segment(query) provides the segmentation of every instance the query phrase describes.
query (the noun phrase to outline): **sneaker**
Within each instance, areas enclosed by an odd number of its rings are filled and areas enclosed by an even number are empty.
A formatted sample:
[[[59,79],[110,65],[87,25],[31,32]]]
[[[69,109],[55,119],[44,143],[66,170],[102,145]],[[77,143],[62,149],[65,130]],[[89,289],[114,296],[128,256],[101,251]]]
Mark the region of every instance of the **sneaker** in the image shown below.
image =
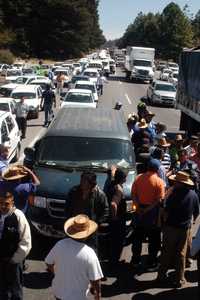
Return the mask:
[[[173,283],[173,287],[176,288],[181,288],[186,285],[187,282],[186,279],[181,279],[183,280],[175,281]]]

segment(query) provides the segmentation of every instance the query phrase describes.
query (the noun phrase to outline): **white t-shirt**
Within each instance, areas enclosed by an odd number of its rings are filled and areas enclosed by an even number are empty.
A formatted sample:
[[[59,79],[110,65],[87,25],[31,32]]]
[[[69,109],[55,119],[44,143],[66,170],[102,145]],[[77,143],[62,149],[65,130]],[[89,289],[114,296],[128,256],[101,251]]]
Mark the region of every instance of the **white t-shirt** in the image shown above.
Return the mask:
[[[58,298],[65,300],[86,300],[86,293],[90,280],[94,281],[102,278],[103,276],[99,261],[93,249],[84,244],[69,238],[67,238],[58,242],[53,248],[48,255],[45,260],[46,263],[51,265],[54,264],[55,276],[52,283],[52,287],[54,295]]]

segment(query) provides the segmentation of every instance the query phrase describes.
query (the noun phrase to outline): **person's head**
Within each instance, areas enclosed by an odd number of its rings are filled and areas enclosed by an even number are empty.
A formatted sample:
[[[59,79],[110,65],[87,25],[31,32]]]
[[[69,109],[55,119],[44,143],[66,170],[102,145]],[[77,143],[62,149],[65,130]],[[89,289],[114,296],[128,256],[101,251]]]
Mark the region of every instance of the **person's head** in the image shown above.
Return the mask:
[[[50,90],[51,87],[50,84],[46,84],[46,90]]]
[[[148,111],[145,115],[145,119],[147,123],[150,123],[155,115],[154,113]]]
[[[156,130],[158,134],[161,133],[165,132],[167,129],[166,125],[162,123],[157,123],[156,126]]]
[[[25,99],[25,97],[23,96],[20,98],[20,102],[23,103],[24,103]]]
[[[168,142],[167,141],[165,138],[160,138],[162,139],[159,139],[158,143],[158,147],[164,151],[165,152],[167,152],[171,144]]]
[[[9,152],[9,147],[2,144],[0,144],[0,154],[1,158],[2,158],[6,160],[8,158]]]
[[[183,146],[183,142],[184,142],[183,138],[181,134],[177,134],[175,138],[175,143],[176,147],[181,149]]]
[[[13,195],[10,192],[2,191],[0,193],[0,213],[4,215],[6,214],[13,208],[14,204],[14,199]]]
[[[147,171],[152,172],[158,172],[159,169],[161,164],[159,160],[157,159],[152,158],[152,159],[149,160],[147,167]]]
[[[134,117],[130,117],[127,122],[127,125],[128,129],[132,129],[133,126],[135,126],[138,120],[138,119]]]
[[[115,184],[122,184],[126,182],[127,174],[128,173],[123,170],[118,168],[117,169],[115,172],[115,174],[114,178]]]
[[[186,162],[189,158],[187,150],[183,149],[178,152],[179,160],[182,164],[183,163]]]
[[[90,171],[84,171],[81,175],[80,185],[81,189],[85,191],[85,190],[89,191],[87,190],[92,190],[97,184],[96,178],[96,174],[94,172]]]
[[[155,159],[162,160],[164,156],[164,150],[160,148],[157,147],[153,152],[152,157]]]
[[[174,187],[178,189],[187,188],[192,188],[194,187],[194,183],[192,179],[191,178],[190,174],[187,172],[180,171],[178,172],[174,175],[169,176],[169,180],[173,183]]]

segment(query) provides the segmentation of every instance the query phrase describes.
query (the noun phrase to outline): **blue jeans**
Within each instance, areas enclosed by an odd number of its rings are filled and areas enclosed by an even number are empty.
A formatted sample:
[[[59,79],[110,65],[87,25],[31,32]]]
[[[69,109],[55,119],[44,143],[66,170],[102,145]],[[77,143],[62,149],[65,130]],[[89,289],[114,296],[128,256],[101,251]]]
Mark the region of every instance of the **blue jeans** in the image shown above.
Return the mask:
[[[22,264],[12,264],[8,262],[4,261],[0,261],[0,299],[3,300],[22,300],[23,298],[23,277]]]
[[[53,114],[52,105],[53,104],[48,104],[50,105],[44,105],[45,119],[45,124],[51,123],[50,122]]]

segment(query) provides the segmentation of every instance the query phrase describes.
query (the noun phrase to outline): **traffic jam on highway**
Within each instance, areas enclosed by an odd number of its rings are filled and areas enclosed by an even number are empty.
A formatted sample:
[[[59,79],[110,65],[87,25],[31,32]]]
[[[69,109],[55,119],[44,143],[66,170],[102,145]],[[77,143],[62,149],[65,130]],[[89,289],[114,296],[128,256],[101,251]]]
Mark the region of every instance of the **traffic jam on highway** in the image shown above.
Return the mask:
[[[149,287],[160,289],[176,289],[189,287],[188,273],[199,269],[193,283],[199,284],[200,252],[199,206],[200,188],[200,126],[199,77],[197,55],[200,59],[200,50],[185,50],[181,53],[179,65],[172,61],[156,61],[154,48],[134,47],[127,46],[127,49],[105,49],[97,51],[79,60],[48,63],[41,61],[37,64],[17,60],[13,65],[0,64],[1,79],[0,90],[0,300],[8,299],[19,300],[23,299],[23,273],[26,278],[30,272],[37,272],[32,258],[35,247],[42,249],[44,241],[53,240],[53,247],[46,248],[42,272],[53,273],[52,288],[45,299],[100,299],[119,295],[122,287],[118,286],[117,291],[109,294],[108,289],[112,284],[109,277],[116,277],[120,270],[127,267],[126,273],[132,272],[134,276],[140,274],[148,274]],[[68,275],[74,272],[81,277],[75,284],[73,276]],[[34,299],[30,295],[25,289],[26,299]],[[34,289],[29,282],[29,289]],[[80,259],[85,258],[84,265]]]

